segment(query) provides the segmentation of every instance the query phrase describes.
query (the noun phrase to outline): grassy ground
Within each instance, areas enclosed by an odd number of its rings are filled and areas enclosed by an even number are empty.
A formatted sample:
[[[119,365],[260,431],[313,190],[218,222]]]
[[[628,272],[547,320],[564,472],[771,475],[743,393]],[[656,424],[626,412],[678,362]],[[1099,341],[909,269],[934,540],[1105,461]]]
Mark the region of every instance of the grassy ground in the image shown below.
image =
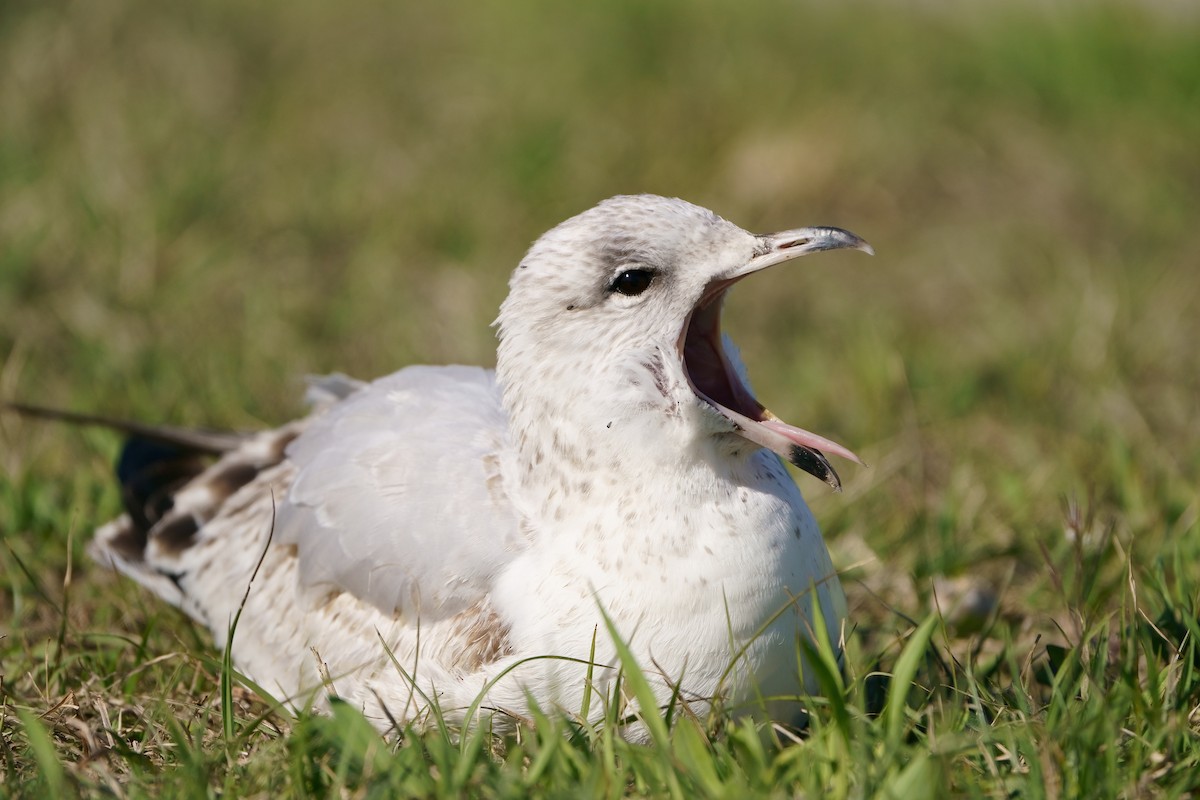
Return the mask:
[[[456,745],[437,732],[384,743],[352,712],[294,720],[238,686],[222,696],[220,656],[188,621],[82,557],[87,532],[119,509],[109,471],[114,437],[0,420],[0,794],[173,795],[604,795],[1181,796],[1200,787],[1200,522],[1200,20],[1185,8],[1058,4],[974,9],[900,3],[694,2],[443,4],[269,2],[44,2],[0,5],[0,396],[165,421],[247,427],[279,422],[300,410],[297,376],[338,369],[367,378],[415,361],[491,363],[493,318],[510,268],[542,229],[612,193],[646,191],[688,197],[755,231],[834,223],[867,236],[880,254],[872,261],[831,255],[744,284],[728,317],[764,399],[783,417],[847,442],[873,465],[846,473],[842,496],[800,476],[845,577],[855,622],[844,683],[834,676],[802,742],[747,724],[681,722],[657,748],[631,748],[605,734],[546,722],[505,743],[478,736]]]

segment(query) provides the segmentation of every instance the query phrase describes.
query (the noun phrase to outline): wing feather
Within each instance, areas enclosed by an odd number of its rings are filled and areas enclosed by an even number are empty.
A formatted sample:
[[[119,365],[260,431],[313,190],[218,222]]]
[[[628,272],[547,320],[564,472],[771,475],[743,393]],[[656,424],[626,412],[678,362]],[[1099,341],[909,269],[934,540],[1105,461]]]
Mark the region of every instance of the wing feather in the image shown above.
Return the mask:
[[[287,456],[298,472],[276,515],[276,542],[296,546],[302,590],[313,599],[346,590],[391,614],[435,619],[459,613],[484,599],[497,572],[523,547],[515,512],[509,504],[499,472],[500,457],[506,445],[507,426],[493,372],[474,367],[411,367],[360,388],[319,416],[288,448]]]

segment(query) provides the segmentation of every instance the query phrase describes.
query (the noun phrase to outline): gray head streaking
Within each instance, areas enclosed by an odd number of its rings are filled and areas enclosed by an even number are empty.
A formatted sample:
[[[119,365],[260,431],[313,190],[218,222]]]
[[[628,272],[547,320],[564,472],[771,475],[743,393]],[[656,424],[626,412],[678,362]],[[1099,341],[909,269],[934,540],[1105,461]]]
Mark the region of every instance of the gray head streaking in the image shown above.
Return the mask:
[[[209,443],[138,425],[121,464],[128,513],[98,530],[91,553],[142,583],[208,627],[242,673],[296,707],[323,706],[329,685],[381,727],[439,719],[453,726],[486,718],[500,728],[528,715],[531,700],[543,709],[579,714],[589,672],[597,698],[610,698],[620,665],[608,625],[626,643],[664,706],[674,696],[698,713],[715,703],[785,715],[806,684],[795,637],[812,637],[816,604],[836,642],[845,610],[844,597],[818,529],[783,460],[839,488],[830,456],[858,460],[847,448],[778,419],[755,398],[719,325],[729,287],[754,272],[811,253],[845,247],[871,252],[864,240],[837,228],[815,227],[757,236],[685,201],[645,195],[612,198],[548,231],[515,269],[498,320],[497,371],[468,367],[411,367],[368,384],[337,376],[313,383],[314,413],[277,429]],[[200,453],[219,456],[210,466],[196,465]],[[228,626],[241,607],[240,621],[231,641]],[[482,694],[476,719],[464,718]]]

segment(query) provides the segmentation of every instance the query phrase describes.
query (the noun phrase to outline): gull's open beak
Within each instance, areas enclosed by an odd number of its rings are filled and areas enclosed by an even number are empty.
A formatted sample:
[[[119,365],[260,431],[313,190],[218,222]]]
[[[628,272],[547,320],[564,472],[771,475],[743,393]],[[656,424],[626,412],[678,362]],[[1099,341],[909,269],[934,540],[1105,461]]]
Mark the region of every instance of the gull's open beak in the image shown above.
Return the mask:
[[[825,454],[836,455],[861,464],[861,460],[851,451],[835,442],[784,422],[757,401],[732,368],[722,346],[719,320],[722,301],[728,289],[743,277],[766,268],[810,253],[841,249],[857,249],[870,254],[875,253],[868,243],[853,233],[833,227],[813,227],[790,230],[760,237],[752,258],[745,264],[711,282],[690,317],[681,338],[685,368],[694,391],[733,423],[740,436],[773,452],[840,491],[840,479]]]

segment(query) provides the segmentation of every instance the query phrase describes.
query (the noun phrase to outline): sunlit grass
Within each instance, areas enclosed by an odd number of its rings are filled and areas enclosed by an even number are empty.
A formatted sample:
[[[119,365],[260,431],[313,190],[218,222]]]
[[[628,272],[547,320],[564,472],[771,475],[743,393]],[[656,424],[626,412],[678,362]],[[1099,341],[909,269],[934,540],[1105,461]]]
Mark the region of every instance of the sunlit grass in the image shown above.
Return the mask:
[[[248,427],[277,423],[300,411],[301,375],[337,370],[368,378],[413,362],[492,363],[494,318],[510,268],[543,229],[615,192],[653,191],[699,201],[753,231],[832,223],[856,231],[876,246],[875,260],[829,254],[740,285],[726,316],[762,397],[780,416],[848,443],[872,465],[845,469],[842,496],[797,476],[825,530],[850,595],[852,622],[844,675],[830,668],[802,738],[758,723],[675,718],[649,750],[560,719],[544,719],[503,741],[481,731],[459,740],[439,732],[380,739],[351,708],[293,719],[237,684],[201,630],[82,556],[88,532],[120,507],[107,473],[118,442],[103,432],[72,432],[0,418],[0,726],[1,794],[113,793],[119,796],[408,794],[430,796],[811,795],[1182,796],[1198,784],[1197,563],[1200,558],[1200,251],[1200,21],[1181,4],[955,7],[933,3],[657,2],[396,5],[382,2],[158,4],[138,1],[5,5],[0,23],[0,396],[169,422]]]

